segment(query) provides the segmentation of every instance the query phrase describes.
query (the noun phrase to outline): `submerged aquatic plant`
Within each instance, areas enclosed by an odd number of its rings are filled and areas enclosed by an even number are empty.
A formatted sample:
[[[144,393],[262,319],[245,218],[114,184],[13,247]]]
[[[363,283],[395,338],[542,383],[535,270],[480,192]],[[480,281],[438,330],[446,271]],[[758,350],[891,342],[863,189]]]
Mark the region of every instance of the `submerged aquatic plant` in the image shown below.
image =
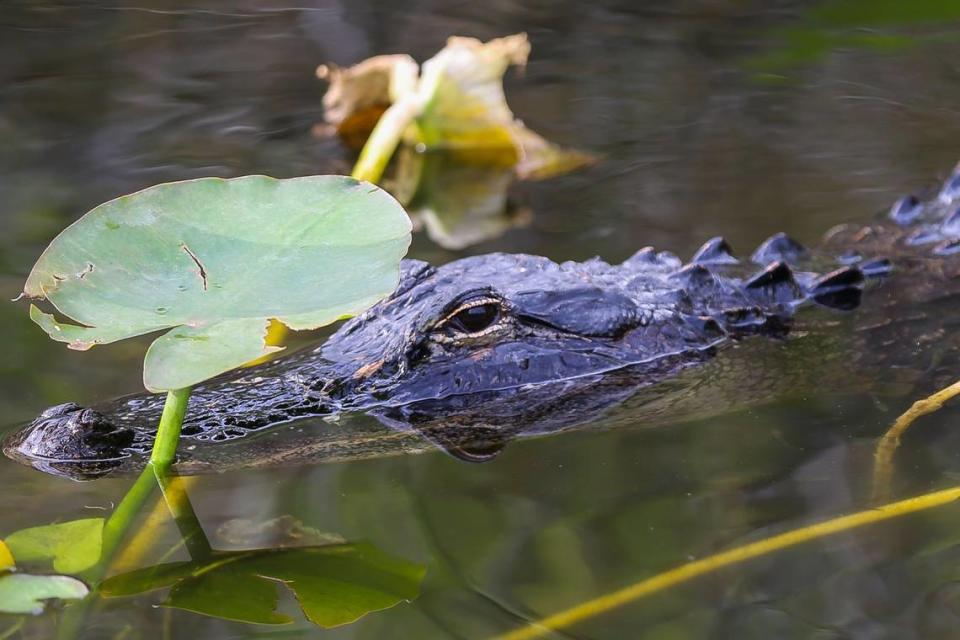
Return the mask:
[[[39,575],[17,572],[17,568],[14,553],[16,547],[25,544],[27,548],[21,552],[17,552],[17,556],[29,556],[31,552],[42,551],[44,535],[32,536],[29,531],[20,532],[19,541],[13,535],[5,542],[0,539],[0,612],[16,614],[39,614],[44,610],[47,603],[52,600],[69,600],[85,597],[90,590],[82,581],[72,577],[63,575]],[[53,525],[42,529],[52,529],[58,525]],[[36,543],[32,550],[31,543]]]
[[[279,584],[294,594],[307,620],[323,628],[348,624],[371,612],[386,609],[417,597],[426,568],[403,559],[392,557],[368,542],[350,543],[317,535],[296,540],[296,545],[223,551],[212,549],[190,503],[182,478],[157,477],[168,510],[176,523],[191,560],[138,568],[102,579],[112,565],[121,538],[140,506],[155,488],[153,469],[147,468],[110,519],[92,518],[18,530],[0,541],[0,613],[40,614],[52,600],[78,600],[91,594],[90,582],[95,596],[110,597],[132,596],[163,589],[170,589],[161,605],[234,621],[261,624],[288,624],[294,619],[277,611]],[[65,617],[65,629],[80,629],[89,605],[89,599]],[[38,574],[15,571],[21,564],[40,571],[55,570],[56,574]]]
[[[202,559],[164,564],[110,577],[101,586],[101,593],[107,597],[129,596],[169,588],[169,593],[162,605],[235,621],[262,624],[287,624],[294,620],[278,611],[278,582],[294,594],[306,618],[318,626],[333,627],[349,624],[369,612],[388,608],[416,597],[425,571],[423,567],[387,555],[368,543],[214,552]]]
[[[313,329],[367,308],[396,288],[400,262],[409,245],[411,223],[399,203],[376,185],[341,176],[317,176],[280,180],[261,175],[233,179],[207,178],[160,185],[107,202],[83,216],[54,239],[31,270],[22,296],[47,302],[77,323],[67,323],[31,304],[30,317],[54,339],[79,350],[153,332],[165,331],[146,351],[143,379],[147,390],[168,392],[149,465],[108,520],[86,519],[20,530],[0,542],[0,612],[39,613],[47,600],[84,598],[90,591],[84,582],[61,573],[80,574],[95,584],[101,579],[137,512],[158,482],[167,491],[166,470],[173,461],[191,385],[280,349],[264,342],[269,323],[278,321],[293,329]],[[402,561],[390,559],[369,546],[252,556],[250,552],[229,562],[201,553],[176,576],[184,583],[171,592],[170,605],[217,615],[222,588],[213,590],[214,600],[204,597],[210,581],[225,578],[241,599],[275,589],[265,580],[296,581],[294,590],[309,618],[321,624],[340,624],[415,596],[423,570]],[[332,575],[305,582],[303,568],[325,572],[341,569],[339,600],[330,595]],[[50,566],[58,575],[14,573],[15,562]],[[83,621],[90,600],[74,610],[67,628],[76,630]],[[249,621],[286,622],[267,604],[266,613]],[[228,570],[192,569],[204,562],[224,563]],[[390,588],[377,589],[386,579],[376,571],[398,574]],[[255,572],[236,583],[241,566]],[[179,522],[187,517],[171,508]]]

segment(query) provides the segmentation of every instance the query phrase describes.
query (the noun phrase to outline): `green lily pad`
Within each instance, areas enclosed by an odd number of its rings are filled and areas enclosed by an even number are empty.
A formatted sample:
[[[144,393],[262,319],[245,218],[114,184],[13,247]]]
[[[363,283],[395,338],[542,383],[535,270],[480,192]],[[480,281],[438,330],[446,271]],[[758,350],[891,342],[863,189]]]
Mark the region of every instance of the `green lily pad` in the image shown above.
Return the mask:
[[[87,586],[81,581],[71,577],[56,575],[35,575],[16,573],[0,574],[0,612],[9,613],[39,615],[45,609],[46,601],[56,599],[77,599],[85,597],[89,592]]]
[[[53,338],[77,350],[174,327],[149,348],[144,367],[144,385],[153,392],[187,387],[271,352],[263,340],[268,321],[274,317],[293,329],[315,328],[363,310],[392,291],[398,280],[398,265],[410,242],[410,221],[393,197],[371,184],[340,176],[317,176],[279,180],[261,175],[231,179],[207,178],[159,185],[99,205],[61,233],[48,247],[33,268],[24,287],[24,296],[46,300],[79,324],[67,324],[31,306],[31,318]]]
[[[276,611],[278,598],[275,583],[280,582],[293,592],[307,618],[318,626],[333,627],[350,623],[370,612],[385,609],[417,597],[425,569],[408,561],[391,557],[368,543],[215,553],[208,561],[200,563],[189,562],[173,563],[142,569],[111,577],[101,585],[101,593],[108,597],[133,595],[162,588],[172,587],[163,605],[230,620],[264,624],[283,624],[292,620]]]
[[[6,545],[19,564],[34,562],[51,562],[54,570],[60,573],[71,574],[78,573],[96,564],[100,559],[104,521],[101,517],[28,528],[20,530],[8,536],[5,540]]]

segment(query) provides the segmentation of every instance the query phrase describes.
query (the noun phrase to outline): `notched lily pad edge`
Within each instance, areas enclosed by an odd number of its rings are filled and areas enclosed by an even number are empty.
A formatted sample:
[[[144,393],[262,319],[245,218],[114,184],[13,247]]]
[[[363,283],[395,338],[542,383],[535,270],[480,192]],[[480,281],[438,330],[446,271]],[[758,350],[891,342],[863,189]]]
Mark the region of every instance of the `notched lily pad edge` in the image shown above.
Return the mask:
[[[411,224],[401,205],[389,194],[373,184],[347,176],[324,175],[277,179],[263,174],[230,178],[208,177],[160,184],[114,199],[97,206],[61,232],[42,253],[30,273],[20,298],[47,301],[57,313],[72,321],[62,321],[31,303],[29,317],[53,339],[76,351],[169,329],[150,346],[145,360],[144,386],[153,392],[184,388],[280,350],[267,344],[266,336],[270,320],[276,320],[294,330],[314,329],[359,313],[389,294],[399,282],[399,261],[409,248]],[[77,238],[69,235],[78,224],[87,226],[76,231],[80,238],[90,234],[90,224],[110,226],[111,217],[136,211],[147,193],[159,191],[145,198],[165,198],[179,187],[196,184],[236,186],[266,193],[265,224],[269,224],[271,189],[286,187],[283,203],[299,190],[298,182],[310,197],[300,211],[324,213],[327,201],[334,212],[346,200],[360,210],[363,203],[376,209],[374,240],[356,246],[357,251],[379,252],[389,258],[378,280],[372,278],[355,299],[325,305],[324,300],[312,300],[316,308],[307,311],[292,309],[287,314],[276,308],[261,316],[230,317],[229,308],[221,315],[201,314],[191,321],[189,311],[163,320],[137,317],[139,304],[127,307],[135,312],[128,320],[91,324],[89,318],[79,318],[73,311],[65,312],[58,302],[64,282],[75,286],[98,268],[87,250],[77,247]],[[335,246],[354,247],[342,217],[330,231]],[[205,267],[182,241],[178,247],[191,259],[190,267],[206,286]],[[150,212],[150,223],[165,226],[164,218],[184,213],[182,201],[179,208]],[[206,349],[184,353],[178,339],[203,341]],[[196,356],[190,365],[177,365],[172,375],[170,363],[180,355]],[[355,193],[358,188],[373,197],[368,203],[365,195]],[[78,270],[76,274],[66,275],[61,272]],[[76,299],[77,290],[66,293]]]

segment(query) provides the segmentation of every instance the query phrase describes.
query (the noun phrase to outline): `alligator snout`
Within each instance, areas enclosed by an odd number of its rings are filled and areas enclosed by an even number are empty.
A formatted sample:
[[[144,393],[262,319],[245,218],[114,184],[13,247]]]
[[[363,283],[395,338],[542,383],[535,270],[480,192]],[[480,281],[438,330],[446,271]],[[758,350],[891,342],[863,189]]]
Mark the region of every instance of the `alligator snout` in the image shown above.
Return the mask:
[[[11,457],[34,460],[38,459],[56,462],[102,461],[125,457],[125,449],[134,443],[134,430],[112,425],[103,415],[91,409],[81,407],[74,403],[66,403],[49,408],[41,414],[26,428],[20,431],[3,443],[3,451]]]

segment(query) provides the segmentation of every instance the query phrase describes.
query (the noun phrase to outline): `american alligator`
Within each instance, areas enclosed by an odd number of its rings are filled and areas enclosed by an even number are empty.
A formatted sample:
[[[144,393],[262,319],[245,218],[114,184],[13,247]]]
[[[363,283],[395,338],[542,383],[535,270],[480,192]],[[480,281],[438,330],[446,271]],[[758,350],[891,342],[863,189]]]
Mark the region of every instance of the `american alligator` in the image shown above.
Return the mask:
[[[851,342],[865,360],[883,350],[882,341],[900,340],[916,303],[949,305],[960,291],[960,165],[938,191],[923,201],[911,195],[898,200],[888,212],[866,225],[843,225],[830,231],[816,249],[808,249],[782,233],[770,237],[747,259],[737,259],[723,238],[709,239],[686,264],[673,254],[646,247],[616,266],[597,259],[559,264],[543,257],[497,253],[461,259],[436,268],[418,260],[404,260],[399,285],[391,296],[345,324],[321,346],[217,378],[194,389],[183,429],[183,441],[222,452],[216,464],[231,466],[286,463],[315,456],[333,459],[424,449],[432,443],[467,460],[488,460],[512,437],[561,430],[580,423],[629,398],[640,398],[648,419],[679,412],[680,400],[703,406],[709,390],[700,375],[684,394],[671,393],[667,382],[691,380],[688,370],[737,357],[725,348],[751,336],[786,337],[804,318],[801,308],[819,309],[816,331],[860,305],[864,291],[878,300],[871,323],[858,328],[874,338]],[[163,397],[147,394],[118,399],[89,410],[71,403],[51,407],[5,443],[6,454],[52,472],[85,477],[129,467],[151,448]],[[357,411],[375,416],[385,427],[354,430],[334,427],[302,437],[285,448],[260,438],[254,448],[235,449],[235,441],[298,418]],[[181,460],[186,471],[209,468],[187,454]],[[790,386],[790,376],[770,376]]]

